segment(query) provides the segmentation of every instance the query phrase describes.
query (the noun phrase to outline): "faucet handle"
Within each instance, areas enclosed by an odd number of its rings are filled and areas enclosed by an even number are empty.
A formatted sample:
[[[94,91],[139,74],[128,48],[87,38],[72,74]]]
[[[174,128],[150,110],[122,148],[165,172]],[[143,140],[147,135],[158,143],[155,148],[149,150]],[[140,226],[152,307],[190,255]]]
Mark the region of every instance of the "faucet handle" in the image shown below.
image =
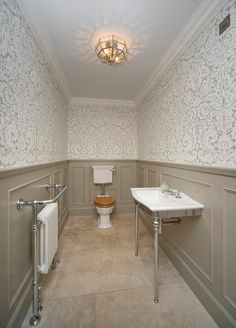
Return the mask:
[[[181,199],[181,195],[179,191],[177,191],[176,194],[175,198]]]

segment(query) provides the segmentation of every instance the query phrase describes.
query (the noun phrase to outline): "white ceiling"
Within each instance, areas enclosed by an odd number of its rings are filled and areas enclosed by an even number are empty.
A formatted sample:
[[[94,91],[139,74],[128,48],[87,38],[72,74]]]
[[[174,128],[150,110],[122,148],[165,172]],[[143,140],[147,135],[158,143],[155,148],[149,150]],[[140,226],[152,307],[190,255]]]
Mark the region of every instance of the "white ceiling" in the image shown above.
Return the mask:
[[[211,0],[107,0],[18,0],[36,35],[62,83],[72,97],[81,97],[126,100],[134,100],[145,85],[153,72],[162,61],[170,47],[189,22],[202,6],[203,2],[209,4]],[[114,33],[127,39],[130,50],[129,60],[124,64],[111,66],[100,63],[96,57],[94,47],[97,37],[108,33]]]

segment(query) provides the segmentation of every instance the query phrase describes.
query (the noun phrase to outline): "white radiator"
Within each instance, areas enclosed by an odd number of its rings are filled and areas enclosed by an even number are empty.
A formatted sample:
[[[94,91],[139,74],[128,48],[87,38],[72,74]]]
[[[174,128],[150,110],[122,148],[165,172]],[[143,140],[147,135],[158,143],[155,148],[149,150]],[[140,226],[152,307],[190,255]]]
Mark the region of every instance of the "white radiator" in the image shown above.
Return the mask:
[[[58,248],[58,203],[53,203],[47,205],[42,209],[38,215],[38,219],[43,223],[40,226],[39,248],[40,252],[39,257],[39,265],[38,270],[43,274],[47,274],[49,270],[54,257],[56,252]]]

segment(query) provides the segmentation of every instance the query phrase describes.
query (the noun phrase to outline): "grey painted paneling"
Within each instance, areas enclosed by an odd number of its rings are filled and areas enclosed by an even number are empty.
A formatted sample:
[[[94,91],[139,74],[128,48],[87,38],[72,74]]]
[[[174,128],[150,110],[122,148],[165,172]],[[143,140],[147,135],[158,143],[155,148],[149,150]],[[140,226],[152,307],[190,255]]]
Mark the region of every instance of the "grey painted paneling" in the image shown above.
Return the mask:
[[[220,327],[236,327],[236,251],[236,240],[235,236],[236,228],[236,180],[235,171],[186,166],[184,165],[137,161],[137,185],[141,187],[150,187],[154,186],[155,176],[153,172],[157,172],[157,187],[160,181],[166,181],[170,187],[177,189],[204,204],[204,209],[201,217],[196,217],[183,219],[181,225],[165,226],[161,239],[161,246],[205,306],[218,323]],[[153,228],[148,222],[148,226],[151,230]]]
[[[144,187],[145,185],[145,169],[143,167],[139,167],[138,165],[137,170],[137,187]]]
[[[31,234],[32,228],[32,208],[27,206],[20,210],[16,209],[16,201],[21,198],[28,200],[48,199],[52,197],[52,191],[46,190],[45,185],[49,183],[65,183],[67,174],[67,162],[31,167],[23,170],[14,169],[5,174],[1,171],[0,180],[0,266],[0,327],[19,327],[28,305],[32,282],[32,262],[31,258],[32,254],[32,238]],[[65,221],[68,212],[68,205],[65,197],[59,204],[60,211],[59,226],[60,233]],[[64,208],[64,213],[61,209]]]
[[[57,184],[61,184],[62,182],[62,170],[58,170],[54,172],[53,171],[53,175],[54,183]],[[62,199],[59,199],[58,206],[59,223],[60,225],[62,210]],[[51,190],[51,197],[55,197],[56,193],[55,190]]]
[[[116,199],[116,210],[127,212],[133,210],[133,201],[130,196],[130,187],[135,186],[146,187],[159,186],[159,182],[164,180],[173,187],[188,194],[205,205],[202,217],[184,219],[182,225],[165,227],[161,240],[161,245],[170,258],[205,306],[217,321],[220,327],[236,327],[236,292],[235,288],[236,264],[235,252],[236,246],[235,232],[236,228],[235,218],[236,208],[236,176],[235,171],[159,163],[140,161],[114,161],[69,161],[69,171],[67,171],[67,162],[50,165],[42,165],[16,170],[9,170],[0,173],[0,291],[0,327],[5,327],[9,321],[13,327],[19,327],[19,323],[27,307],[27,303],[31,282],[31,235],[30,231],[32,213],[30,208],[25,207],[23,211],[17,211],[15,207],[16,198],[48,198],[48,192],[42,187],[46,182],[69,183],[69,196],[64,195],[61,202],[60,232],[63,226],[68,209],[68,197],[71,214],[75,215],[96,213],[94,209],[93,200],[100,191],[100,187],[93,184],[92,171],[92,165],[112,164],[116,167],[113,184],[106,187],[106,191]]]
[[[156,187],[158,184],[158,172],[156,170],[148,169],[147,170],[147,186],[150,187]]]
[[[71,194],[72,196],[70,205],[82,205],[85,201],[85,168],[83,167],[78,166],[74,166],[72,169],[70,182],[74,182],[72,183],[70,183]]]
[[[106,185],[106,193],[114,197],[116,201],[115,209],[114,212],[129,212],[134,210],[134,204],[131,195],[130,188],[136,186],[136,161],[108,160],[90,160],[86,161],[80,160],[74,160],[69,162],[69,201],[70,215],[96,214],[96,211],[94,205],[94,200],[97,195],[101,193],[101,186],[93,184],[93,171],[92,166],[97,165],[112,165],[116,168],[113,174],[113,183]]]
[[[213,233],[212,208],[211,202],[212,188],[211,184],[205,183],[204,181],[187,178],[181,175],[160,172],[160,177],[161,181],[166,181],[168,185],[182,191],[184,190],[187,194],[200,202],[204,203],[204,210],[201,217],[198,217],[190,219],[188,218],[183,220],[181,226],[169,226],[164,234],[173,247],[178,249],[192,265],[196,267],[197,271],[201,272],[204,277],[211,282],[213,278],[213,257],[212,243]],[[203,257],[201,250],[205,251]]]
[[[223,257],[223,279],[224,297],[236,311],[236,246],[236,199],[236,190],[224,188],[223,197]]]
[[[62,213],[61,217],[62,219],[65,215],[65,212],[68,211],[68,192],[65,192],[63,195],[61,200],[60,200],[62,204]],[[62,177],[61,184],[66,184],[68,187],[68,166],[67,166],[63,168],[62,169]]]
[[[121,191],[120,198],[121,202],[124,203],[128,203],[133,202],[132,195],[130,189],[131,188],[136,186],[135,171],[133,167],[131,166],[123,166],[125,167],[121,167],[121,188],[120,193]]]
[[[149,164],[142,165],[142,163],[140,162],[138,162],[137,167],[137,186],[140,187],[158,187],[159,185],[159,173],[155,165]]]

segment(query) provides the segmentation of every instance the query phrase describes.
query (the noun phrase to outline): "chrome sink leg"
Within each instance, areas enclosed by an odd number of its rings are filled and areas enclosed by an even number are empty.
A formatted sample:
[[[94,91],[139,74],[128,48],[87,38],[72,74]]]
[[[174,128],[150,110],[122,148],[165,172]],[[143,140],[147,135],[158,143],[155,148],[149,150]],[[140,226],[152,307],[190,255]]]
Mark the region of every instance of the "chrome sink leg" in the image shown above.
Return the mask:
[[[139,237],[139,227],[138,212],[138,205],[136,202],[135,207],[135,256],[138,256],[139,240],[138,241]]]
[[[159,302],[158,287],[158,271],[159,253],[159,245],[158,241],[159,237],[160,219],[156,216],[155,216],[153,224],[154,230],[154,294],[154,302],[157,303]]]

